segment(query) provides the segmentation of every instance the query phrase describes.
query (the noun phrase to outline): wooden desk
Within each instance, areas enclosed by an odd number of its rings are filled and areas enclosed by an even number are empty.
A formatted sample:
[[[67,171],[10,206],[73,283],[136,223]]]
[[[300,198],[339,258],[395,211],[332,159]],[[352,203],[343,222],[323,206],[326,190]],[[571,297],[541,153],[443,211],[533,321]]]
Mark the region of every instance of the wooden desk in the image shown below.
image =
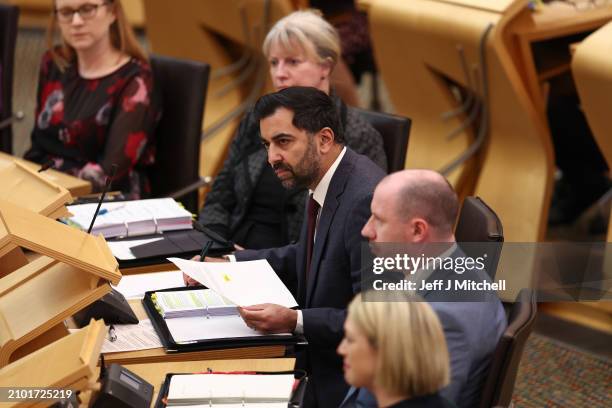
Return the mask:
[[[129,364],[137,364],[159,362],[179,362],[209,360],[243,359],[262,358],[271,358],[284,357],[286,354],[286,347],[282,345],[272,345],[270,346],[231,348],[225,349],[200,351],[179,353],[166,353],[163,348],[136,351],[105,354],[105,359],[108,363]],[[139,319],[144,319],[148,318],[140,300],[130,300],[129,302],[132,308]]]
[[[91,183],[87,181],[55,170],[49,169],[42,173],[47,178],[57,184],[67,189],[73,197],[78,197],[91,193]],[[8,163],[16,160],[32,170],[36,171],[42,167],[38,164],[19,158],[10,155],[0,151],[0,167],[4,166]]]
[[[514,56],[516,62],[522,72],[524,82],[536,108],[544,115],[546,106],[546,97],[543,84],[547,81],[556,76],[570,71],[571,57],[572,59],[571,45],[579,41],[612,19],[612,5],[578,11],[571,5],[553,3],[536,12],[526,12],[509,25],[509,29],[516,37],[520,54]]]
[[[171,271],[178,270],[178,267],[174,264],[170,262],[166,262],[168,263],[163,263],[151,265],[134,267],[124,268],[120,268],[122,275],[129,275],[145,273],[149,273]]]
[[[154,391],[151,406],[153,407],[157,398],[160,389],[165,379],[166,373],[189,373],[205,371],[209,368],[216,371],[275,371],[292,370],[294,366],[294,359],[288,358],[282,359],[262,359],[228,360],[192,361],[163,363],[139,364],[123,365],[128,369],[136,374],[154,386]],[[84,405],[89,401],[89,395],[86,393],[81,395],[81,399]]]

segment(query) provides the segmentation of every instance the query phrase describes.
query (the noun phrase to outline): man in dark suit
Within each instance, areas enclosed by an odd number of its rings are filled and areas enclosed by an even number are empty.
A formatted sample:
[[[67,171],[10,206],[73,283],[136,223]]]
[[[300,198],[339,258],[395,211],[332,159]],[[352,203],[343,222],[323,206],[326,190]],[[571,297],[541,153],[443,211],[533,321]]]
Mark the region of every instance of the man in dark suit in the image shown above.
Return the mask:
[[[431,267],[420,267],[412,274],[400,277],[414,282],[415,291],[429,303],[437,314],[443,327],[451,361],[451,383],[440,393],[461,408],[478,406],[484,382],[488,372],[492,355],[507,324],[505,314],[500,301],[494,292],[485,290],[481,291],[446,290],[449,283],[454,287],[454,281],[489,281],[485,270],[473,267],[444,269],[439,265]],[[371,206],[372,215],[361,233],[370,240],[370,246],[376,255],[389,250],[397,251],[398,244],[389,249],[389,243],[402,244],[403,250],[417,257],[421,254],[433,258],[465,261],[467,255],[456,245],[453,230],[458,211],[458,199],[452,187],[443,176],[431,170],[405,170],[387,176],[376,188]],[[376,407],[376,401],[367,390],[352,388],[340,407]],[[368,281],[364,285],[363,290],[373,283]],[[418,337],[418,332],[405,334]],[[435,281],[442,282],[441,286],[434,286]]]
[[[268,160],[285,188],[308,187],[310,195],[304,222],[298,243],[274,249],[237,251],[234,256],[240,261],[266,259],[297,298],[301,310],[294,310],[271,304],[255,305],[239,310],[248,326],[267,333],[292,332],[302,333],[309,342],[304,355],[298,355],[297,367],[306,369],[310,376],[309,386],[305,398],[306,406],[337,407],[349,388],[343,378],[341,361],[335,350],[342,338],[347,305],[360,288],[361,245],[364,240],[360,235],[360,230],[370,216],[370,205],[374,188],[384,175],[383,171],[369,159],[344,146],[338,116],[332,100],[324,93],[313,88],[293,87],[262,97],[257,103],[254,110],[259,120],[262,140],[268,152]]]

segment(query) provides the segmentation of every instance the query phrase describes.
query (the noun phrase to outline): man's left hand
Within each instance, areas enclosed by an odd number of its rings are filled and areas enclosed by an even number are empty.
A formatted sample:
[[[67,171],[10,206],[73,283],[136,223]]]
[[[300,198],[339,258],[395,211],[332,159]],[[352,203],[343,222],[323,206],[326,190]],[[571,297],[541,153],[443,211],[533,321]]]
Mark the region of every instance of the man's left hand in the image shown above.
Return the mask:
[[[239,312],[248,327],[264,333],[290,333],[295,330],[297,322],[297,311],[279,305],[266,303],[244,307],[238,307]]]

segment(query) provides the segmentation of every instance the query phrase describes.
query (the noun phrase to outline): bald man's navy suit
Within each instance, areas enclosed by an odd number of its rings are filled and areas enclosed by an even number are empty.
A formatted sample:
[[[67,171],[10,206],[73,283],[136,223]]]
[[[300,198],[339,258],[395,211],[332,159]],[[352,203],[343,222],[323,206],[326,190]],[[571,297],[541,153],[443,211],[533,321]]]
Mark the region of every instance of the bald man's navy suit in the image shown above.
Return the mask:
[[[256,251],[248,250],[236,252],[237,261],[267,259],[272,267],[287,286],[295,294],[303,314],[304,334],[309,344],[304,354],[298,356],[296,367],[306,369],[310,377],[306,400],[308,406],[337,407],[343,399],[348,389],[343,377],[341,358],[336,354],[336,349],[343,336],[343,328],[347,305],[360,290],[361,258],[361,245],[364,241],[360,232],[370,216],[370,204],[375,186],[385,175],[381,169],[369,159],[348,149],[331,179],[318,222],[310,270],[306,272],[307,233],[305,220],[298,242],[284,247]]]

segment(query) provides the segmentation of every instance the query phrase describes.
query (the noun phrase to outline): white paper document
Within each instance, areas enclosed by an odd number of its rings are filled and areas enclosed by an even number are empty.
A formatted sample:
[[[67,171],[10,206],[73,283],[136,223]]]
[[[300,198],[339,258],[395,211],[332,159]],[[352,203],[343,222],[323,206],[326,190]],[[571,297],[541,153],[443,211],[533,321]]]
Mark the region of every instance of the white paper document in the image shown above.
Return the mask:
[[[165,319],[165,322],[171,335],[176,343],[188,343],[205,340],[252,337],[263,336],[265,335],[248,327],[240,316],[234,315],[232,316],[189,317]],[[292,334],[277,334],[280,336],[289,336]]]
[[[174,375],[171,379],[167,400],[169,406],[189,404],[206,403],[214,406],[218,404],[225,407],[235,405],[240,406],[244,403],[255,406],[273,407],[277,405],[286,407],[291,395],[295,377],[291,374],[285,375],[253,375],[231,374],[194,374],[192,375]]]
[[[184,286],[184,283],[181,271],[170,271],[168,272],[163,272],[128,275],[124,275],[117,286],[111,285],[117,290],[127,299],[143,299],[145,292]]]
[[[101,351],[103,353],[121,352],[159,348],[163,346],[149,319],[143,319],[138,324],[128,325],[114,325],[116,340],[111,342],[109,336],[106,337],[103,343]]]
[[[266,260],[260,260],[240,262],[199,262],[186,260],[178,258],[167,258],[187,275],[239,306],[247,306],[265,303],[272,303],[290,308],[298,305],[294,297],[278,277],[270,265]]]

